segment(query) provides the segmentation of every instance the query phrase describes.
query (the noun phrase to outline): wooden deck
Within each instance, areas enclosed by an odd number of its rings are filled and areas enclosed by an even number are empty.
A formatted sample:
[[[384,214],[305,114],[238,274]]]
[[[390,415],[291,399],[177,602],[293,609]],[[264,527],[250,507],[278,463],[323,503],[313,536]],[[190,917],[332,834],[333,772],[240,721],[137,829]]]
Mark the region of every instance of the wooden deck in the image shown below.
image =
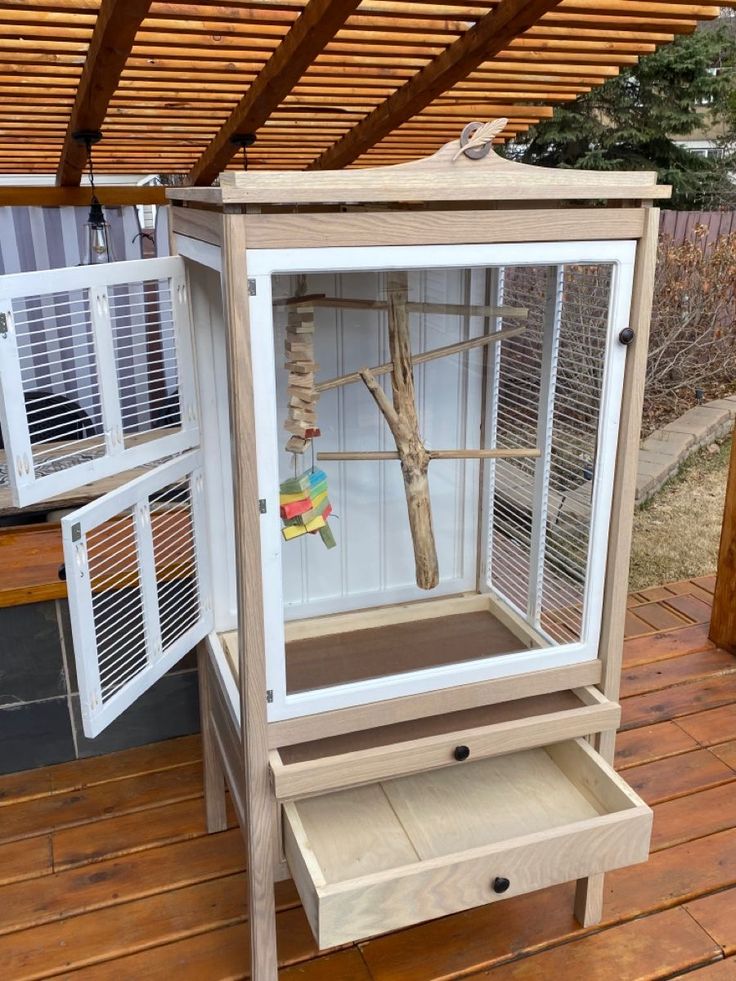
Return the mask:
[[[608,874],[603,925],[584,932],[571,918],[573,886],[565,885],[459,914],[319,956],[292,883],[277,886],[279,952],[283,979],[316,981],[430,981],[461,977],[488,977],[496,981],[626,981],[687,976],[695,981],[736,979],[736,819],[736,659],[712,646],[706,638],[713,579],[709,577],[647,590],[630,596],[623,682],[623,733],[619,736],[618,766],[655,811],[653,853],[648,864]],[[190,737],[122,753],[0,778],[0,976],[4,980],[61,976],[83,981],[111,979],[206,981],[247,976],[248,941],[243,844],[237,827],[215,836],[205,835],[199,739]]]

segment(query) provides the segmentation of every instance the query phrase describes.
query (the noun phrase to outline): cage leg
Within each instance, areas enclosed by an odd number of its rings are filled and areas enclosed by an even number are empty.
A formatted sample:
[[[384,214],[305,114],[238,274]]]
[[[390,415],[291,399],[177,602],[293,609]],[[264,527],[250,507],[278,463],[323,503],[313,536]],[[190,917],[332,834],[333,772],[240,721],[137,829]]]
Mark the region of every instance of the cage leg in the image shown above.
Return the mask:
[[[226,793],[225,776],[215,739],[212,709],[212,682],[207,652],[203,643],[197,648],[200,703],[200,710],[203,758],[204,793],[207,832],[212,833],[223,831],[227,828]]]
[[[604,873],[599,873],[582,879],[577,880],[574,907],[574,914],[581,926],[588,927],[599,923],[602,918],[603,908]]]

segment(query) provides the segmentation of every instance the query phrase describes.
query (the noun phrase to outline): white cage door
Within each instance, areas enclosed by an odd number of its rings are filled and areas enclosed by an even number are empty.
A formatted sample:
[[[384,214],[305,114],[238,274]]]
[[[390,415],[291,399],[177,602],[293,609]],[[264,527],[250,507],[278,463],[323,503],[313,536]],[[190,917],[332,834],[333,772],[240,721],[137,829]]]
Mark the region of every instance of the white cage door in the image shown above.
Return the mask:
[[[182,258],[172,257],[60,269],[0,277],[0,421],[2,425],[4,460],[0,460],[17,506],[24,507],[196,446],[199,440],[189,303]]]
[[[204,517],[204,496],[201,454],[197,450],[174,459],[72,513],[61,521],[71,620],[84,730],[89,738],[97,735],[213,629],[213,620],[208,551]]]

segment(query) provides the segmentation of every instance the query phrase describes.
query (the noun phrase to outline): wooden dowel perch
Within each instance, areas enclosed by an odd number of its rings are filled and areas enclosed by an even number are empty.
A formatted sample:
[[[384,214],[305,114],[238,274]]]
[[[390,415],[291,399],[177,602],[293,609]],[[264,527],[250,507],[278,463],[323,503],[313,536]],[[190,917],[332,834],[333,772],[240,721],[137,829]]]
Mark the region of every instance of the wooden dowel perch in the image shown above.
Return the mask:
[[[430,461],[437,459],[482,459],[539,458],[542,452],[537,448],[515,448],[513,449],[467,449],[427,450]],[[317,454],[318,461],[369,461],[392,460],[400,459],[399,453],[395,451],[325,451]]]
[[[467,316],[517,318],[525,319],[528,315],[528,309],[523,307],[493,306],[470,304],[455,304],[407,301],[406,308],[409,313],[440,314],[458,316]],[[311,294],[298,298],[279,299],[274,301],[274,306],[290,306],[300,302],[308,302],[314,307],[351,309],[384,310],[390,309],[388,301],[330,297],[320,294]]]
[[[501,341],[517,335],[525,330],[525,326],[509,328],[434,349],[411,357],[411,365],[418,364],[446,357],[469,350]],[[315,385],[315,391],[319,393],[361,380],[363,376],[362,371],[356,371],[326,381]],[[393,361],[368,369],[374,377],[388,373],[393,370]]]

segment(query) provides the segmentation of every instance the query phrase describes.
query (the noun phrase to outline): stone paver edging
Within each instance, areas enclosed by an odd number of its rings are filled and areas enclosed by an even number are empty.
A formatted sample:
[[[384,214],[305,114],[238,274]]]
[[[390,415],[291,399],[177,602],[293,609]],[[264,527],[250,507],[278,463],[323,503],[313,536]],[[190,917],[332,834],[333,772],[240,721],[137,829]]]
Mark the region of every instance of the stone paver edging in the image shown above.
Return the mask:
[[[669,478],[676,474],[680,467],[691,454],[716,440],[727,436],[733,427],[736,416],[736,394],[705,403],[687,411],[678,419],[655,431],[642,442],[639,453],[636,492],[636,501],[640,505],[658,491]]]

